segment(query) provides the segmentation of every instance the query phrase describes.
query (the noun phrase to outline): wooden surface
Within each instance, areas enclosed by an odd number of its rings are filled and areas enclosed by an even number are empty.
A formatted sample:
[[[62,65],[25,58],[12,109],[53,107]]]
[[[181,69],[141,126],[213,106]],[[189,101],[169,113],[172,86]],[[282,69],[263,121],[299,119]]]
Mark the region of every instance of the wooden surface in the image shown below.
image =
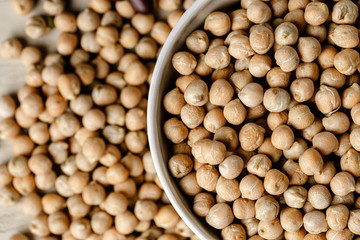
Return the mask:
[[[36,15],[44,13],[42,6],[42,0],[38,0],[34,9],[28,16],[19,16],[14,13],[11,8],[11,0],[0,0],[0,42],[7,38],[14,37],[20,38],[23,44],[37,46],[48,52],[54,52],[56,45],[56,39],[59,33],[57,30],[53,30],[41,39],[36,40],[32,40],[26,37],[24,27],[27,18],[32,15]],[[4,60],[0,58],[0,95],[5,94],[15,94],[17,89],[24,84],[24,75],[25,69],[19,59],[11,60]],[[13,234],[19,232],[27,232],[28,227],[28,223],[31,218],[26,216],[21,213],[21,205],[20,203],[11,208],[5,209],[0,208],[0,240],[7,240]],[[11,148],[11,142],[1,141],[0,139],[0,163],[7,162],[12,155]],[[87,0],[76,0],[66,2],[72,2],[69,8],[73,11],[79,11],[87,6]]]

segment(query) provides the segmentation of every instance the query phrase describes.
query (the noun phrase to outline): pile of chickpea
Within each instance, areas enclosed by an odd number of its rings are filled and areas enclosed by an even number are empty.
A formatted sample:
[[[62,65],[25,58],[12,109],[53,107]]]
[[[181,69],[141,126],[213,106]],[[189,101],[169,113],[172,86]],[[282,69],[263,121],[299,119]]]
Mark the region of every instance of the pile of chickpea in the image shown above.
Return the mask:
[[[21,200],[23,213],[34,217],[29,224],[29,230],[33,237],[43,240],[74,240],[78,239],[95,240],[137,240],[152,239],[169,240],[197,238],[179,217],[167,198],[157,177],[147,143],[146,120],[147,94],[156,57],[171,30],[183,13],[194,1],[158,0],[155,8],[168,18],[163,21],[152,12],[137,13],[129,1],[89,0],[87,9],[75,14],[65,5],[65,0],[41,0],[47,16],[30,16],[24,30],[30,38],[40,38],[50,31],[61,31],[56,43],[57,53],[45,53],[35,46],[23,46],[22,42],[15,38],[5,39],[0,46],[0,56],[5,59],[20,59],[26,69],[25,85],[18,90],[15,97],[8,95],[0,96],[0,140],[12,140],[12,149],[15,156],[6,163],[0,165],[0,207],[11,207]],[[34,0],[12,0],[13,11],[20,15],[27,15],[35,5]],[[19,233],[13,236],[10,240],[29,240],[31,236]],[[53,27],[46,21],[53,18]]]
[[[184,48],[173,55],[172,64],[180,76],[172,82],[173,88],[163,97],[163,107],[169,113],[162,129],[173,148],[173,153],[168,162],[169,170],[185,194],[192,197],[193,210],[196,215],[203,217],[210,226],[221,231],[222,239],[342,239],[346,240],[360,239],[360,68],[358,16],[360,2],[347,0],[333,1],[285,0],[243,0],[228,12],[216,11],[207,16],[203,25],[188,36]]]

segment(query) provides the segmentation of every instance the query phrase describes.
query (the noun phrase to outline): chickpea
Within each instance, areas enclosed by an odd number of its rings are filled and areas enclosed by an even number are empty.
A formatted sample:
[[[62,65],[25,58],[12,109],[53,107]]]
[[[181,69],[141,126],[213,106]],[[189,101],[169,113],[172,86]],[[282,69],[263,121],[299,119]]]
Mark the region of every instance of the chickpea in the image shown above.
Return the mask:
[[[258,78],[265,77],[267,73],[271,68],[271,59],[268,55],[264,54],[265,55],[255,54],[251,59],[249,63],[249,71],[253,76]]]
[[[54,234],[59,235],[60,235],[66,232],[69,228],[69,221],[68,217],[65,213],[61,212],[56,212],[49,215],[48,220],[49,231]]]
[[[287,91],[284,90],[280,88],[269,88],[269,89],[265,91],[263,98],[263,103],[266,109],[270,112],[281,112],[285,110],[288,106],[290,103],[290,96]]]
[[[230,207],[225,203],[218,203],[211,207],[211,208],[207,216],[206,215],[206,220],[208,224],[217,229],[223,229],[230,224],[234,219],[234,217]]]
[[[281,236],[283,229],[278,218],[273,219],[275,220],[269,221],[260,221],[258,226],[258,230],[259,236],[260,236],[266,239],[275,239]]]
[[[210,49],[208,51],[205,55],[204,62],[210,67],[216,69],[222,69],[227,67],[230,63],[230,56],[227,47],[220,45],[221,46],[217,46]],[[196,62],[194,62],[194,66],[196,66]],[[188,71],[188,72],[192,73],[189,71]]]
[[[350,215],[348,225],[349,230],[353,233],[358,235],[360,233],[359,228],[359,216],[360,210],[358,209],[350,211]]]
[[[6,118],[0,121],[0,139],[12,139],[16,137],[17,137],[20,132],[20,128],[16,121],[14,119],[10,118]]]
[[[246,239],[246,233],[244,227],[239,224],[232,224],[222,229],[221,234],[222,238],[225,240],[233,239],[234,237],[237,238],[242,239]]]
[[[292,125],[295,129],[299,129],[300,130],[305,129],[308,127],[314,122],[315,118],[308,106],[302,104],[298,104],[293,107],[289,110],[288,119],[288,124]]]
[[[302,171],[306,174],[310,176],[315,174],[319,174],[323,167],[323,160],[321,155],[317,150],[313,148],[310,148],[306,150],[305,151],[300,157],[299,160],[299,164]]]
[[[96,40],[96,37],[94,32],[86,32],[81,36],[80,43],[81,47],[88,52],[93,53],[97,53],[100,51],[101,47]]]
[[[240,34],[236,34],[238,35],[234,35],[231,39],[228,51],[231,56],[239,60],[240,59],[244,59],[251,56],[255,54],[255,52],[252,48],[250,44],[250,41],[248,37]]]
[[[238,198],[240,197],[239,183],[237,180],[233,179],[227,179],[221,176],[220,176],[216,184],[216,192],[218,195],[219,196],[226,201],[233,201]]]
[[[267,22],[271,19],[272,15],[270,7],[266,4],[262,2],[258,2],[254,1],[247,7],[247,16],[250,21],[255,23],[258,24]]]
[[[56,194],[52,193],[51,193],[44,195],[41,200],[42,208],[45,213],[50,215],[63,209],[66,207],[66,203],[64,199],[60,196]]]
[[[312,37],[300,37],[298,42],[298,46],[297,47],[300,58],[301,61],[306,62],[313,62],[321,53],[321,46],[319,42],[316,38]]]
[[[307,197],[307,191],[304,187],[298,186],[290,186],[284,193],[284,198],[285,202],[289,207],[296,208],[303,208],[305,204]]]
[[[337,231],[330,229],[327,231],[326,236],[327,239],[333,239],[337,237],[344,239],[353,239],[353,235],[354,235],[347,227],[346,229]]]
[[[268,52],[273,45],[274,41],[274,32],[265,26],[260,25],[256,25],[252,27],[251,26],[250,32],[249,39],[251,47],[256,53],[260,54],[264,54]]]
[[[31,220],[29,226],[30,232],[34,235],[40,237],[45,237],[49,235],[50,233],[50,231],[48,225],[48,216],[44,214],[41,214]]]
[[[91,227],[90,222],[88,219],[84,218],[80,218],[72,221],[70,225],[70,233],[76,238],[80,239],[84,239],[88,237],[91,233]]]
[[[8,239],[10,240],[29,240],[29,238],[28,237],[24,235],[19,233],[20,234],[15,234],[11,236],[12,237]]]
[[[326,219],[330,229],[337,231],[343,230],[347,225],[349,217],[349,209],[344,205],[340,204],[338,205],[334,205],[329,207],[326,211]]]
[[[106,194],[103,186],[93,181],[94,182],[91,182],[83,189],[82,196],[84,203],[90,205],[98,205],[102,202],[103,202],[106,196]]]
[[[213,35],[218,36],[223,36],[229,32],[231,27],[231,22],[230,18],[226,13],[222,12],[213,12],[207,16],[204,23],[204,29],[211,32]]]
[[[354,194],[352,191],[351,193],[344,195],[346,196],[335,195],[333,196],[333,200],[331,204],[334,205],[339,204],[343,204],[347,206],[348,208],[354,204],[355,200]]]
[[[12,8],[15,13],[21,16],[27,15],[27,14],[31,12],[34,6],[34,1],[32,0],[27,1],[21,0],[12,0],[11,3]]]
[[[238,96],[241,101],[245,106],[250,107],[255,107],[262,103],[263,99],[263,89],[261,85],[257,83],[255,83],[251,82],[253,83],[248,83],[248,84],[244,86],[238,94]]]
[[[81,196],[82,195],[73,195],[67,199],[67,207],[69,211],[70,216],[77,218],[81,218],[85,216],[89,213],[90,207],[89,205],[85,204]]]
[[[321,184],[328,185],[333,177],[336,173],[336,169],[333,162],[329,161],[326,161],[328,162],[325,162],[323,167],[320,173],[315,173],[314,176],[315,181],[319,184]]]
[[[320,25],[322,24],[328,19],[329,15],[329,10],[326,4],[321,2],[312,2],[306,5],[304,17],[306,22],[309,24],[314,25]]]
[[[277,26],[274,33],[275,38],[275,42],[280,45],[293,45],[297,42],[298,38],[298,31],[297,26],[290,22],[284,22]]]
[[[246,123],[241,129],[239,135],[239,139],[241,147],[246,151],[252,151],[260,147],[264,140],[264,137],[265,129],[260,126],[255,124],[256,123]]]
[[[330,183],[330,187],[333,193],[340,196],[344,196],[354,191],[355,191],[355,182],[354,178],[350,173],[342,171],[343,172],[338,172],[332,179]]]
[[[299,209],[294,208],[290,208],[286,207],[287,208],[282,209],[280,213],[280,222],[285,231],[294,232],[299,231],[303,223],[303,216]]]
[[[304,225],[305,230],[312,234],[319,234],[328,230],[328,226],[326,220],[325,215],[323,212],[317,211],[313,211],[305,214],[303,219]]]
[[[240,187],[240,192],[242,193],[242,197],[245,198],[252,200],[256,200],[260,198],[263,195],[264,191],[264,185],[262,181],[254,175],[250,174],[248,175],[247,175],[241,179],[239,189]]]
[[[341,73],[348,76],[354,74],[357,68],[359,67],[360,63],[360,56],[358,52],[352,49],[344,49],[335,55],[334,61],[334,65],[337,70]]]
[[[338,24],[354,24],[358,16],[358,6],[352,2],[343,1],[339,1],[334,5],[331,18],[333,22],[337,23]]]
[[[257,200],[255,204],[255,210],[256,218],[261,221],[271,221],[275,219],[278,216],[280,207],[279,203],[271,196],[269,195],[265,195]]]
[[[298,54],[295,49],[289,46],[282,46],[275,52],[275,56],[276,64],[285,72],[290,72],[295,70],[298,66],[300,62],[300,59]]]

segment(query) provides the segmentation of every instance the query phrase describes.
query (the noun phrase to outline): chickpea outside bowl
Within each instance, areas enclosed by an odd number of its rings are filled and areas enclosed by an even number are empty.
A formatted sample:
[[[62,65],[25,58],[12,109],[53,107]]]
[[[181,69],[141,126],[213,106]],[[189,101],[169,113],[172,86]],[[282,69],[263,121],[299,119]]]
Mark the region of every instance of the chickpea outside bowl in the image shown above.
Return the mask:
[[[218,9],[225,9],[240,2],[237,0],[224,0],[220,1],[206,0],[198,0],[187,10],[171,32],[163,47],[156,64],[154,71],[149,95],[148,110],[148,128],[149,144],[157,173],[165,192],[178,214],[198,237],[202,239],[219,239],[218,235],[215,231],[211,231],[208,224],[193,213],[192,207],[168,169],[168,161],[170,157],[169,143],[163,133],[163,125],[165,118],[165,112],[162,105],[163,99],[168,87],[170,79],[176,76],[176,72],[171,63],[172,56],[178,51],[180,47],[185,45],[185,41],[187,36],[196,29],[202,26],[207,16],[212,12]]]

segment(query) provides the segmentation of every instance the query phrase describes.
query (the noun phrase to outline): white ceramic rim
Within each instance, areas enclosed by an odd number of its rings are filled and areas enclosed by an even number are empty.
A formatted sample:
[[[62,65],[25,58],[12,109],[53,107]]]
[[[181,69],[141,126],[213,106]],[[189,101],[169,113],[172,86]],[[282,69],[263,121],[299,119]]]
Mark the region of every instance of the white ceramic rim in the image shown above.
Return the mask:
[[[201,10],[207,8],[211,5],[219,6],[224,5],[228,6],[240,1],[238,0],[196,0],[193,4],[183,15],[171,32],[163,46],[155,66],[149,92],[147,114],[147,127],[150,149],[158,177],[169,200],[179,215],[188,226],[200,239],[204,240],[219,239],[211,228],[202,223],[200,220],[186,204],[186,200],[168,170],[167,161],[164,161],[161,146],[162,125],[158,123],[161,121],[160,116],[162,105],[162,100],[163,96],[160,90],[161,81],[164,79],[163,73],[166,68],[171,67],[171,58],[175,51],[182,47],[178,42],[179,37],[181,37],[185,28],[196,18],[201,18],[205,19],[205,17]]]

